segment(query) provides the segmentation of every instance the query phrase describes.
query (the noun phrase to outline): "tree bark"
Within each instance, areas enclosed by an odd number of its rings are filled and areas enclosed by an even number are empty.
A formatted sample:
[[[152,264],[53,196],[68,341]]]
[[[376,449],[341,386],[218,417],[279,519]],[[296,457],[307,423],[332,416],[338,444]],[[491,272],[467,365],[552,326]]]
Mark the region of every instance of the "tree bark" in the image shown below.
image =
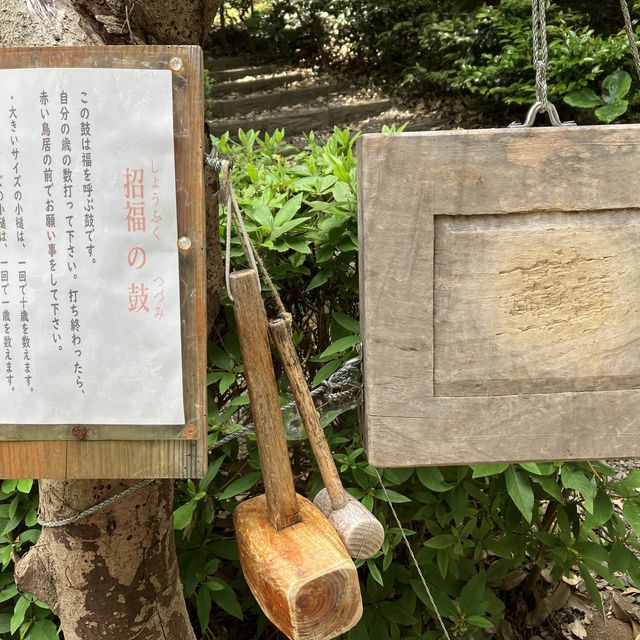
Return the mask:
[[[183,596],[176,557],[172,524],[173,482],[163,479],[138,490],[79,522],[59,528],[44,528],[38,543],[22,559],[16,559],[15,577],[20,589],[31,592],[48,604],[60,618],[65,640],[96,640],[106,638],[118,640],[195,640]],[[104,45],[115,44],[199,44],[203,42],[220,0],[134,0],[0,0],[0,46]],[[39,483],[41,516],[46,520],[60,519],[79,512],[136,483],[128,480],[43,481]],[[207,176],[208,237],[208,286],[210,323],[217,312],[222,271],[220,248],[217,238],[217,182],[214,176]]]

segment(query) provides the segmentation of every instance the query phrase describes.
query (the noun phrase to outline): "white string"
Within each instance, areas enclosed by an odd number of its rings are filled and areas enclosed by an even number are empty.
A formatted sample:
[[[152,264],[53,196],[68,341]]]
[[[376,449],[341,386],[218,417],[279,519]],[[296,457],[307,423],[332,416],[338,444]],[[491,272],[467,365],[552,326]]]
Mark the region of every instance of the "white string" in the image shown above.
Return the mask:
[[[383,482],[380,474],[376,468],[372,467],[375,472],[379,482],[387,499],[391,511],[397,524],[406,547],[414,565],[431,604],[435,612],[438,621],[447,640],[451,640],[450,636],[437,606],[418,563],[412,548],[404,532],[404,528],[394,507],[387,490]]]

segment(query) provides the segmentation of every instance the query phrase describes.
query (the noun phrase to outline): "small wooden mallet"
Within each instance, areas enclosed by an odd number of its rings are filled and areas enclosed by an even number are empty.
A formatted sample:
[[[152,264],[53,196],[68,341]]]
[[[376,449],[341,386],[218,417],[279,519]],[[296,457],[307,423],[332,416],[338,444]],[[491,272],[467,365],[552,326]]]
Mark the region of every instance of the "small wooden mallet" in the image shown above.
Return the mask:
[[[382,546],[384,539],[384,529],[378,520],[357,500],[345,491],[342,484],[322,427],[289,330],[284,320],[280,318],[269,322],[270,334],[279,354],[301,417],[306,429],[325,487],[314,499],[314,503],[325,515],[333,525],[353,559],[365,559],[374,555]]]
[[[309,501],[295,493],[269,342],[267,324],[257,273],[251,269],[230,274],[230,286],[251,406],[265,486],[265,494],[243,502],[234,510],[234,520],[241,564],[246,579],[257,601],[269,619],[291,640],[324,640],[343,634],[355,625],[362,615],[362,604],[357,570],[338,535],[320,511]]]

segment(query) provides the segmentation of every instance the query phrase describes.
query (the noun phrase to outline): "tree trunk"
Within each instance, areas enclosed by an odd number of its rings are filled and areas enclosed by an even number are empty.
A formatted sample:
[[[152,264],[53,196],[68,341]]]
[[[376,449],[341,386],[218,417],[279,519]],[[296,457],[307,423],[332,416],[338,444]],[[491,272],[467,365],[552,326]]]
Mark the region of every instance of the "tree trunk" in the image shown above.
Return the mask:
[[[65,640],[94,640],[106,638],[117,640],[195,640],[183,598],[175,550],[172,524],[173,482],[164,480],[154,482],[90,516],[65,527],[44,529],[37,545],[16,562],[15,576],[20,589],[31,592],[48,604],[60,618]],[[108,44],[198,44],[203,42],[220,0],[135,0],[0,0],[0,46],[32,46]],[[81,511],[136,483],[128,480],[59,481],[43,480],[40,484],[40,514],[46,520],[60,519]],[[222,270],[217,233],[216,179],[207,175],[208,240],[209,248],[208,282],[210,323],[217,310]]]

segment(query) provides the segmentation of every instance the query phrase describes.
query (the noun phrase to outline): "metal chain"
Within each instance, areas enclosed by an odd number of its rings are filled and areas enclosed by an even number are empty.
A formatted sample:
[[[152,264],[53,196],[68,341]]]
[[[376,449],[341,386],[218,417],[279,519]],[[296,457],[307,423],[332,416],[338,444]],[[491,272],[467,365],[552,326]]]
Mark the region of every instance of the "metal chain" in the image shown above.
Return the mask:
[[[355,393],[359,403],[361,384],[356,380],[360,370],[360,356],[344,363],[345,364],[311,393],[314,398],[324,396],[324,403],[331,403],[336,404],[340,400],[344,406],[345,394],[349,393],[352,399]],[[77,522],[109,506],[130,494],[152,483],[155,479],[146,479],[129,487],[109,498],[71,516],[56,520],[44,520],[38,517],[38,524],[44,528],[60,528]],[[225,436],[218,441],[209,446],[208,451],[213,452],[228,443],[240,438],[245,437],[255,429],[253,424],[246,424],[234,432]],[[282,412],[296,408],[295,401],[281,407]],[[352,388],[344,390],[347,386]]]
[[[532,32],[533,40],[532,44],[533,56],[533,65],[535,70],[536,82],[536,98],[540,105],[540,110],[547,111],[549,105],[548,100],[547,72],[548,66],[548,56],[546,14],[546,0],[532,0]]]
[[[547,112],[550,121],[553,126],[575,126],[575,122],[571,121],[565,122],[561,121],[556,108],[548,99],[548,90],[547,75],[549,59],[548,53],[546,11],[546,0],[532,0],[532,55],[535,77],[536,102],[532,105],[527,114],[524,123],[515,122],[508,126],[512,128],[527,128],[532,126],[539,111]]]
[[[109,506],[122,498],[154,482],[154,479],[147,479],[133,485],[109,498],[86,509],[76,514],[62,519],[49,521],[38,518],[38,524],[45,528],[57,528],[66,526],[72,524],[89,516],[104,508]]]
[[[636,41],[635,34],[628,5],[627,0],[620,0],[620,2],[625,24],[625,29],[627,34],[628,40],[635,66],[637,76],[640,80],[640,55]]]

